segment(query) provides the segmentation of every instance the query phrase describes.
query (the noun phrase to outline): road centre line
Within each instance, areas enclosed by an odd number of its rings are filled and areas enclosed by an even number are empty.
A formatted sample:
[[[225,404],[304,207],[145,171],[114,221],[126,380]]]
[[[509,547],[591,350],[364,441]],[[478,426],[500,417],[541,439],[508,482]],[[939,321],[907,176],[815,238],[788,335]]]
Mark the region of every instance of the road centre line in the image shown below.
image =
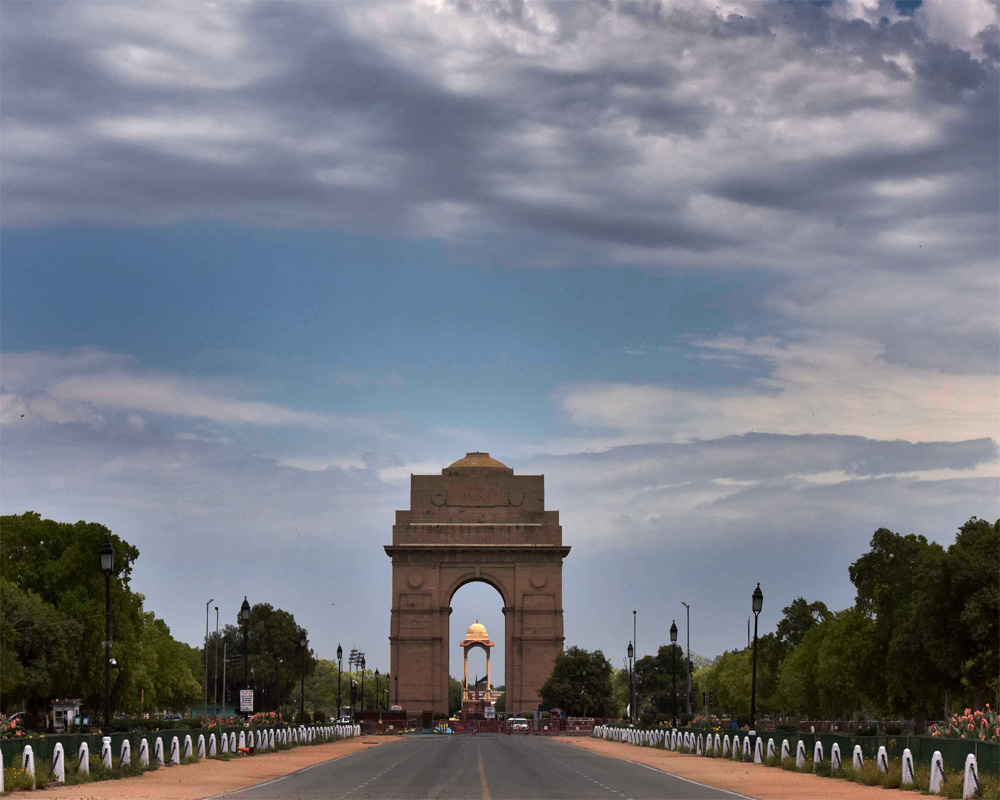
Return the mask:
[[[478,741],[476,745],[478,757],[478,770],[480,779],[482,794],[482,800],[491,800],[491,797],[486,777],[481,747]]]

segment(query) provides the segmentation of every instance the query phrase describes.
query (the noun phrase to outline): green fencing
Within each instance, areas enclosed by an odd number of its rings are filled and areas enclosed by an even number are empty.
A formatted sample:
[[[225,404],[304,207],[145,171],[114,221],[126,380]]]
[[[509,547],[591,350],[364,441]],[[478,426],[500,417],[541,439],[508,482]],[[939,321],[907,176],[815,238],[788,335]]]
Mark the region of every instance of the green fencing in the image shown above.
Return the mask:
[[[855,745],[859,745],[865,760],[874,760],[880,746],[885,746],[889,759],[901,758],[904,749],[909,748],[916,764],[929,764],[934,751],[940,751],[945,764],[960,772],[964,770],[965,761],[968,754],[975,754],[979,771],[1000,776],[1000,744],[972,739],[922,736],[889,735],[867,736],[855,736],[827,733],[817,734],[788,731],[760,731],[758,736],[764,740],[765,753],[768,739],[774,739],[776,751],[780,753],[781,744],[786,738],[794,755],[799,740],[803,741],[808,758],[812,757],[816,740],[823,744],[824,759],[829,759],[833,742],[838,743],[844,763],[850,763]],[[738,734],[742,737],[747,733],[743,731],[719,730],[720,736]],[[683,729],[695,733],[705,733],[705,730]]]
[[[87,742],[91,755],[100,756],[103,734],[47,734],[0,740],[0,749],[5,767],[20,763],[21,755],[25,745],[31,745],[37,762],[51,761],[56,744],[61,742],[65,752],[67,765],[75,765],[81,742]],[[153,759],[154,745],[157,737],[162,738],[165,758],[169,757],[172,737],[177,737],[182,753],[185,736],[191,735],[193,751],[197,755],[198,735],[205,735],[207,752],[210,733],[215,733],[217,737],[217,752],[221,752],[221,745],[218,741],[219,734],[235,732],[238,739],[240,730],[248,732],[252,729],[240,727],[216,727],[209,729],[171,729],[142,732],[110,733],[113,759],[118,760],[123,740],[129,739],[133,760],[137,760],[140,741],[145,737],[148,741],[150,758]],[[306,726],[310,728],[323,726]]]

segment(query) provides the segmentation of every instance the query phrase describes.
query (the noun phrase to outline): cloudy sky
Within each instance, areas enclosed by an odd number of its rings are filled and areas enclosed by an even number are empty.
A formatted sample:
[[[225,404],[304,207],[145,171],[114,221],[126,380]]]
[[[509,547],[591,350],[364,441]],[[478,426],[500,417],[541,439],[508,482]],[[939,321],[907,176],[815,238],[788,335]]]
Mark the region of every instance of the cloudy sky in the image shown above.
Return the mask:
[[[231,622],[244,595],[293,611],[324,658],[340,643],[367,651],[369,665],[388,669],[389,543],[394,509],[407,507],[409,474],[434,473],[471,450],[486,450],[522,474],[542,473],[571,551],[565,571],[566,643],[602,649],[620,664],[638,610],[640,653],[654,650],[691,603],[691,649],[708,657],[743,644],[752,588],[762,582],[765,632],[797,595],[842,609],[854,601],[847,570],[880,525],[946,542],[969,516],[1000,517],[998,275],[998,7],[995,0],[835,0],[831,2],[529,2],[69,4],[2,2],[2,513],[102,521],[142,551],[133,583],[182,640],[199,643],[210,596]],[[458,635],[477,617],[502,641],[500,596],[483,586],[464,588],[454,599],[452,674],[461,674]]]

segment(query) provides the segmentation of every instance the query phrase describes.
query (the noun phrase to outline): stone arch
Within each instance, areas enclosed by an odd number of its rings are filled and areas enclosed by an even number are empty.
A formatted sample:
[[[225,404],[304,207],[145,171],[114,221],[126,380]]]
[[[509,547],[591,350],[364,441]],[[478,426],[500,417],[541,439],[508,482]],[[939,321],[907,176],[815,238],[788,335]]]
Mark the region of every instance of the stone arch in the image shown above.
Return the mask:
[[[538,693],[563,645],[562,562],[570,548],[563,546],[557,511],[544,510],[544,476],[515,476],[512,470],[484,453],[471,453],[443,470],[441,476],[411,476],[411,508],[397,511],[392,543],[384,548],[392,559],[393,589],[390,635],[391,673],[399,679],[399,701],[409,714],[447,712],[451,601],[455,593],[468,582],[484,582],[498,591],[504,603],[505,680],[508,711],[534,710],[540,699]]]

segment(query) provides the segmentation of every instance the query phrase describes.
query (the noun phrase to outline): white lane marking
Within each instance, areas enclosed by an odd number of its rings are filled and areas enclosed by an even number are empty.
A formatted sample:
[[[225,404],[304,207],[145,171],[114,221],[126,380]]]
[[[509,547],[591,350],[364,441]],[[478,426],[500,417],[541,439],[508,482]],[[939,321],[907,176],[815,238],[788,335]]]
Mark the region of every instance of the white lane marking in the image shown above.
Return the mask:
[[[599,781],[583,773],[558,759],[553,756],[548,756],[554,761],[570,771],[599,786],[606,791],[613,793],[627,800],[632,800],[624,794],[615,789],[605,785]]]
[[[728,794],[741,800],[759,800],[759,799],[730,790],[724,789],[695,781],[655,767],[628,759],[622,759],[594,752],[582,747],[576,747],[566,742],[560,742],[557,738],[555,742],[564,746],[572,748],[577,751],[583,750],[583,751],[602,758],[607,758],[619,761],[624,761],[656,772],[660,774],[669,776],[701,787]]]
[[[347,792],[338,796],[345,798],[361,789],[381,777],[400,764],[408,760],[426,748],[426,746],[421,748],[415,749],[413,753],[393,763],[361,784]]]

